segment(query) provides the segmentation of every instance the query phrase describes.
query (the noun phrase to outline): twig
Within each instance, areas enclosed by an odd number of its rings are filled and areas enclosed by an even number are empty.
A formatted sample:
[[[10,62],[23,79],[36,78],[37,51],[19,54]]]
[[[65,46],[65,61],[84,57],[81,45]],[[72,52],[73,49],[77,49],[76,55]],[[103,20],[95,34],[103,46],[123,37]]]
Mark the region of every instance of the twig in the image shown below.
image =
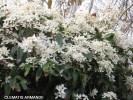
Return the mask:
[[[89,10],[89,14],[91,11],[93,6],[94,0],[91,0]]]
[[[120,20],[124,14],[133,6],[133,4],[131,5],[123,12],[119,18]]]

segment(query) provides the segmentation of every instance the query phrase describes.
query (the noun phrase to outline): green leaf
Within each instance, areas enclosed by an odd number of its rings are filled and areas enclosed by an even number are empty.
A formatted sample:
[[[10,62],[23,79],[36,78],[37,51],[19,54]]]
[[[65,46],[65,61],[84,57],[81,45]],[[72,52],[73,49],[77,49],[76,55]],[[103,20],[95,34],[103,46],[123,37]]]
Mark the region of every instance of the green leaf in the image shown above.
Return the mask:
[[[51,64],[56,64],[54,65],[62,66],[62,64],[58,64],[57,62],[53,61],[50,59],[48,59],[48,62]]]
[[[9,95],[11,91],[11,87],[10,87],[9,83],[5,83],[7,84],[4,84],[4,87],[5,95]]]
[[[30,71],[31,67],[32,66],[27,65],[25,68],[25,72],[24,75],[27,76]]]
[[[66,80],[71,80],[73,77],[73,73],[72,69],[67,69],[63,71],[62,75],[65,79]]]
[[[133,48],[129,48],[129,49],[133,54]]]
[[[81,78],[82,82],[83,89],[84,87],[85,89],[88,79],[89,81],[88,75],[87,74],[83,74]]]
[[[11,79],[10,82],[10,86],[14,91],[16,83],[16,78],[15,77]]]
[[[29,28],[25,29],[24,33],[24,37],[28,37],[33,35],[34,33],[35,35],[35,30],[32,28]]]
[[[43,73],[43,69],[40,67],[38,67],[38,69],[36,73],[36,81],[38,81],[38,80],[42,74]]]
[[[20,29],[19,32],[19,37],[23,37],[24,32],[25,34],[25,29]]]
[[[18,48],[15,44],[14,48],[13,46],[11,50],[11,55],[14,56],[15,52],[16,52]]]
[[[102,40],[102,33],[100,32],[99,31],[97,28],[95,28],[96,36],[97,39]]]
[[[57,34],[55,38],[57,42],[61,47],[63,43],[63,38],[62,34]]]
[[[128,95],[127,98],[127,100],[133,100],[133,96],[132,95]]]
[[[21,85],[24,90],[27,90],[28,88],[26,84],[27,83],[21,82],[20,83]]]
[[[44,64],[42,68],[44,72],[49,72],[50,64],[48,61],[46,64]]]
[[[73,83],[72,81],[74,87],[75,87],[77,82],[78,76],[78,74],[76,70],[74,70],[72,74],[73,80],[72,78]]]
[[[17,74],[17,69],[18,68],[14,67],[11,69],[10,76],[13,77]]]
[[[112,33],[110,33],[106,35],[105,36],[104,38],[111,42],[113,42],[114,36],[114,34]]]
[[[64,70],[65,70],[73,68],[71,64],[69,63],[68,63],[64,66]]]
[[[20,82],[27,83],[27,80],[26,80],[22,77],[18,75],[17,74],[16,79],[20,81]]]
[[[64,67],[61,71],[60,69],[61,73],[62,71],[63,77],[66,79],[64,80],[68,80],[72,79],[73,75],[73,68],[71,64],[70,63],[66,63],[68,64],[64,65]]]
[[[20,84],[18,83],[16,83],[16,87],[15,88],[17,92],[20,92],[21,90]]]
[[[17,63],[21,62],[21,60],[23,56],[24,53],[22,49],[19,47],[17,50]]]
[[[102,100],[110,100],[110,98],[106,97],[107,98],[102,98]]]

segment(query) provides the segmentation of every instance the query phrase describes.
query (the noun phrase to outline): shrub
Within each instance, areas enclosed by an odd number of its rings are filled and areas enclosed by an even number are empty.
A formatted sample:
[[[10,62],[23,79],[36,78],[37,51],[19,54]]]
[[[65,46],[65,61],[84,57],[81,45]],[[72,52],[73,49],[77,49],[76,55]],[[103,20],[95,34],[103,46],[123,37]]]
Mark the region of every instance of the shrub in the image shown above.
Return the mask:
[[[85,13],[79,14],[78,13],[74,16],[69,18],[63,18],[59,12],[43,8],[43,6],[34,2],[30,2],[28,3],[19,5],[15,5],[9,9],[6,7],[1,7],[0,15],[0,62],[1,68],[0,76],[1,88],[5,92],[0,95],[43,95],[45,99],[52,100],[56,99],[63,100],[94,100],[92,99],[101,100],[111,100],[115,99],[126,100],[133,100],[133,62],[132,64],[133,59],[132,38],[126,36],[119,30],[113,30],[113,26],[106,23],[113,23],[110,21],[116,21],[114,20],[100,19],[94,16]]]

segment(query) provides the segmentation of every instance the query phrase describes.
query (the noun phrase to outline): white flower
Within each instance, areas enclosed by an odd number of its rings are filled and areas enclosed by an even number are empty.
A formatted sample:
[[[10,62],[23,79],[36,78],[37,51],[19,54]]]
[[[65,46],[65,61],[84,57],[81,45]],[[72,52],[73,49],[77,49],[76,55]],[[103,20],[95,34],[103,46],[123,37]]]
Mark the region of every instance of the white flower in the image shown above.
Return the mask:
[[[45,56],[41,58],[39,62],[39,63],[41,66],[45,64],[46,62],[47,64],[47,58]]]
[[[126,76],[126,84],[129,89],[133,90],[133,76],[132,75],[130,76]]]
[[[1,44],[3,45],[11,43],[14,44],[18,42],[16,39],[11,38],[11,39],[8,37],[2,37],[2,43]],[[7,33],[8,33],[8,32],[7,31]]]
[[[107,75],[110,76],[110,75],[113,71],[114,66],[110,61],[106,60],[101,60],[103,61],[98,61],[99,67],[99,72],[105,72],[103,71],[107,72]]]
[[[12,68],[14,65],[15,64],[9,63],[7,66],[10,68]]]
[[[111,91],[112,92],[103,93],[102,98],[109,98],[110,100],[117,99],[117,97],[116,93],[115,93]]]
[[[97,95],[98,91],[96,88],[94,89],[90,92],[90,97],[91,95],[94,99],[96,95]]]
[[[89,46],[89,42],[88,44],[89,41],[86,39],[89,39],[84,36],[75,36],[74,39],[75,44],[82,46]],[[89,35],[88,34],[88,36],[89,36]]]
[[[113,82],[117,81],[115,80],[115,76],[112,74],[113,75],[109,75],[109,80]]]
[[[131,60],[132,59],[128,59],[128,65],[127,69],[132,72],[133,72],[133,64]],[[129,57],[132,56],[131,54]],[[124,61],[122,62],[125,62],[125,58]]]
[[[35,61],[36,57],[28,57],[27,59],[26,57],[26,62],[27,64],[32,63]]]
[[[24,51],[25,52],[30,52],[28,53],[35,52],[37,56],[38,54],[40,58],[41,57],[39,62],[41,66],[47,62],[47,59],[54,59],[56,56],[56,52],[60,52],[61,50],[61,49],[57,42],[55,41],[50,41],[50,39],[48,37],[44,36],[40,36],[36,37],[34,34],[33,36],[26,38],[28,39],[24,38],[25,39],[21,42],[23,43],[18,43],[18,44]],[[31,63],[33,59],[31,58],[27,58],[26,61],[27,63]]]
[[[59,28],[59,23],[57,21],[53,20],[47,20],[45,23],[46,26],[44,28],[45,32],[48,32],[57,33]]]
[[[7,47],[3,46],[4,47],[0,47],[0,60],[1,60],[5,59],[9,57],[8,54],[9,56],[9,50],[7,50]],[[5,56],[6,56],[6,57],[5,58]]]
[[[86,57],[82,54],[85,53],[88,51],[90,51],[84,48],[81,49],[78,45],[72,45],[70,46],[66,46],[68,50],[66,53],[65,51],[63,57],[64,55],[65,59],[70,59],[69,61],[71,61],[71,59],[69,58],[72,58],[77,61],[82,62],[86,60]],[[85,51],[85,52],[84,53],[84,51]]]
[[[80,31],[80,27],[78,25],[72,24],[74,25],[70,25],[65,29],[66,33],[79,33]]]
[[[11,76],[9,76],[5,78],[5,82],[8,83],[10,82]]]
[[[86,59],[83,55],[82,53],[75,53],[77,52],[71,54],[72,58],[80,62],[82,62],[86,60]]]
[[[6,49],[8,48],[4,46],[0,48],[0,55],[3,55],[8,56],[9,52],[10,51]]]
[[[128,50],[130,51],[127,52],[128,56],[132,56],[133,55],[132,51]]]
[[[124,32],[118,31],[117,31],[115,35],[115,42],[117,46],[121,47],[126,50],[127,50],[133,46],[133,37],[132,36],[128,36],[124,34],[122,33]]]
[[[18,44],[24,51],[25,52],[32,52],[32,50],[36,45],[39,40],[38,39],[34,34],[32,37],[28,37],[27,40],[25,37],[22,42],[23,43],[18,43]]]
[[[3,28],[15,28],[17,31],[20,25],[21,26],[25,28],[35,28],[41,31],[50,32],[56,33],[58,31],[59,27],[59,23],[63,22],[61,21],[62,19],[61,14],[56,11],[52,9],[47,9],[42,5],[42,1],[40,0],[34,0],[34,1],[23,3],[19,3],[15,5],[16,4],[10,5],[8,5],[5,7],[8,12],[9,12],[8,15],[4,21]],[[51,18],[51,20],[49,19],[47,18]]]
[[[83,94],[75,94],[75,96],[76,100],[89,100],[87,95]]]
[[[82,99],[82,95],[80,94],[75,94],[75,96],[76,100]]]
[[[66,42],[66,46],[63,47],[68,51],[63,52],[63,55],[65,59],[71,62],[72,61],[71,58],[74,60],[79,61],[77,62],[82,62],[86,60],[87,59],[84,54],[86,54],[90,52],[88,48],[88,42],[86,38],[82,36],[77,36],[79,37],[75,37],[74,40],[75,44],[74,45],[70,44],[67,44]]]
[[[93,50],[95,54],[99,54],[99,55],[101,59],[105,59],[107,57],[112,60],[116,65],[119,60],[119,58],[116,51],[111,45],[111,44],[108,43],[110,42],[103,40],[105,41],[101,41],[93,40],[92,42],[91,40],[90,47],[92,50]]]
[[[62,85],[57,85],[56,88],[57,92],[55,94],[56,98],[55,96],[55,99],[59,98],[63,98],[63,100],[66,96],[65,90],[68,89],[63,85],[65,84],[60,84]]]

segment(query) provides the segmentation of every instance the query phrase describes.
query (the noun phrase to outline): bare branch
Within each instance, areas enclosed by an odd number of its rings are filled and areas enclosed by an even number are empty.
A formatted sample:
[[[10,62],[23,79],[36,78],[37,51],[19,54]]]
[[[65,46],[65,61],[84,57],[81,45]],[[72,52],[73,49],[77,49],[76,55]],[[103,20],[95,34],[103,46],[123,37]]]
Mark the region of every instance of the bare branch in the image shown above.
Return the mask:
[[[93,6],[94,0],[91,0],[89,10],[89,14],[91,11]]]
[[[121,15],[119,19],[121,19],[124,14],[133,6],[133,4],[131,4]]]

